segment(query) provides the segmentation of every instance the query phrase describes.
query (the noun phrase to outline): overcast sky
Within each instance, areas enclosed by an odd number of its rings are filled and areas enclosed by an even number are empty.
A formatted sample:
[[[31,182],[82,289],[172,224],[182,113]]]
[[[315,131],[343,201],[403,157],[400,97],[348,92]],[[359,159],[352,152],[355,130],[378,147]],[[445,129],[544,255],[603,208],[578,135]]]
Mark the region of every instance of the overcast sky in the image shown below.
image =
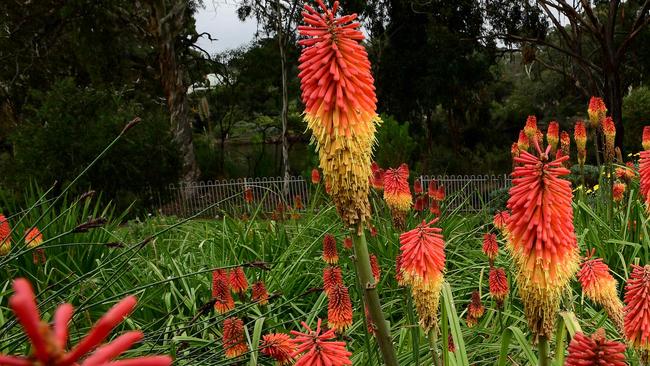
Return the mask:
[[[254,20],[249,20],[245,22],[241,22],[238,18],[236,12],[236,0],[205,0],[205,8],[199,9],[195,15],[197,32],[199,33],[206,32],[211,34],[212,38],[217,40],[212,42],[203,36],[197,43],[198,46],[208,51],[211,55],[229,49],[235,48],[248,43],[253,39],[258,26]]]

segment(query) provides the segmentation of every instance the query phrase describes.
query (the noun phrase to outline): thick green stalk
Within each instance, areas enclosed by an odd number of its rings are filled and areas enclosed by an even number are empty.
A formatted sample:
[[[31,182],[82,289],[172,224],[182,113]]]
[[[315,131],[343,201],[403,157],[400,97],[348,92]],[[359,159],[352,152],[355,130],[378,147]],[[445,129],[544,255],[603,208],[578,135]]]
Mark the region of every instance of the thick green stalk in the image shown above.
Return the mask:
[[[540,337],[539,338],[538,348],[539,352],[539,366],[550,366],[550,357],[549,359],[550,348],[548,338],[544,336]]]
[[[441,366],[441,362],[439,356],[438,358],[437,345],[437,330],[435,329],[431,329],[428,336],[429,340],[429,346],[432,357],[433,363],[433,365],[437,366]]]
[[[364,292],[364,299],[375,326],[375,332],[377,340],[384,362],[385,366],[397,366],[398,364],[394,347],[391,339],[390,330],[383,314],[379,298],[371,268],[369,255],[363,227],[360,227],[358,232],[352,230],[351,235],[353,239],[354,249],[356,258],[355,265],[358,278],[362,285]]]

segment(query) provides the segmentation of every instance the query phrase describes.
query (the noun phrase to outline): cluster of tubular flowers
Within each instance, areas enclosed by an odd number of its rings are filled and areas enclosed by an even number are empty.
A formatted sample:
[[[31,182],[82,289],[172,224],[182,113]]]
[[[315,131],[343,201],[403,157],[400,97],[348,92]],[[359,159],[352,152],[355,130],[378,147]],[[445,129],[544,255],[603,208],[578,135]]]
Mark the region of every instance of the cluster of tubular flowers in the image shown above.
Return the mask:
[[[382,122],[376,112],[376,98],[373,78],[366,50],[360,42],[365,38],[359,29],[362,24],[355,22],[356,14],[337,17],[338,1],[329,10],[321,0],[317,0],[320,12],[306,4],[302,13],[305,25],[298,27],[299,34],[306,38],[298,41],[303,47],[298,66],[301,83],[302,100],[305,105],[304,117],[319,152],[320,165],[331,190],[330,194],[343,221],[350,226],[367,221],[370,217],[370,207],[368,199],[371,156],[375,138],[376,125]]]
[[[566,167],[570,164],[568,158],[569,157],[570,157],[571,146],[571,142],[569,133],[566,131],[562,131],[560,137],[560,148],[557,152],[556,157],[556,159],[566,156],[567,158],[568,159],[564,161],[564,166]]]
[[[489,288],[490,294],[496,302],[498,307],[502,307],[503,303],[505,299],[509,293],[509,286],[506,274],[504,268],[499,268],[491,267],[489,274]]]
[[[251,300],[259,304],[260,305],[264,305],[268,304],[269,294],[264,283],[261,281],[255,281],[251,286]]]
[[[337,331],[343,331],[352,325],[353,317],[353,310],[351,301],[348,290],[343,281],[341,268],[337,264],[339,259],[335,239],[332,235],[326,233],[323,243],[323,259],[328,264],[323,270],[323,288],[328,300],[328,326]]]
[[[519,165],[513,171],[513,184],[507,206],[512,214],[507,224],[509,233],[509,248],[518,271],[516,279],[528,323],[534,335],[547,337],[552,334],[562,292],[578,268],[578,249],[573,224],[572,195],[570,182],[559,177],[569,174],[569,170],[562,167],[562,163],[567,160],[568,156],[548,162],[548,149],[544,153],[538,150],[540,158],[524,151],[516,160]]]
[[[32,346],[33,354],[26,356],[12,356],[0,354],[0,365],[23,366],[47,365],[54,366],[76,365],[85,366],[107,365],[116,366],[168,366],[173,362],[169,356],[154,356],[112,361],[144,338],[142,331],[129,331],[118,337],[110,343],[100,346],[114,328],[118,325],[135,309],[137,302],[136,297],[130,296],[125,298],[111,308],[90,330],[87,336],[83,338],[70,350],[66,350],[69,331],[68,324],[72,319],[74,310],[71,304],[64,304],[58,307],[54,314],[52,327],[42,320],[39,313],[34,292],[30,283],[24,278],[14,280],[13,286],[15,293],[10,297],[9,304],[23,328]]]
[[[477,324],[478,320],[483,316],[485,312],[485,308],[482,303],[480,295],[478,291],[473,291],[471,296],[471,300],[467,308],[467,312],[466,323],[470,328]]]
[[[306,331],[305,333],[294,331],[290,333],[296,337],[292,341],[296,348],[291,356],[298,358],[294,366],[341,365],[339,366],[352,365],[350,358],[352,353],[346,350],[346,346],[345,342],[339,341],[335,341],[335,334],[333,329],[323,332],[321,326],[321,320],[318,319],[317,327],[313,331],[305,322],[301,322]]]
[[[604,308],[609,317],[620,330],[623,331],[623,304],[618,296],[617,286],[617,282],[610,273],[609,268],[600,258],[592,258],[588,257],[582,263],[580,269],[576,275],[581,285],[583,293],[590,300]]]
[[[0,214],[0,256],[5,256],[10,252],[11,248],[11,228],[6,217],[2,214]]]
[[[248,281],[242,267],[236,267],[231,269],[229,273],[229,282],[230,288],[234,293],[238,294],[242,294],[248,289],[249,285]]]
[[[633,163],[632,162],[628,162],[624,165],[626,166],[618,167],[615,170],[615,174],[618,179],[624,182],[628,183],[632,181],[636,176],[635,168]]]
[[[33,227],[26,230],[25,237],[25,243],[28,248],[34,249],[33,254],[33,260],[34,264],[45,264],[46,260],[44,249],[36,247],[40,246],[43,242],[43,236],[37,227]]]
[[[377,256],[374,254],[370,254],[369,260],[370,259],[371,271],[376,284],[377,283],[378,283],[381,277],[381,269],[378,262]]]
[[[650,312],[650,265],[642,266],[632,265],[632,272],[629,277],[626,284],[624,298],[625,305],[624,310],[624,335],[627,341],[637,350],[646,351],[650,350]]]
[[[625,183],[619,182],[615,182],[612,188],[612,198],[614,202],[620,202],[623,200],[625,191],[626,191],[627,186]]]
[[[445,189],[444,185],[439,185],[436,181],[432,179],[429,183],[427,189],[427,194],[431,199],[431,203],[429,209],[432,214],[436,216],[440,216],[441,214],[440,208],[440,204],[445,198]]]
[[[338,263],[339,257],[336,244],[336,240],[334,236],[330,234],[325,234],[323,241],[323,253],[322,257],[325,262],[329,264],[334,264]]]
[[[232,317],[224,320],[223,325],[223,329],[222,340],[225,354],[227,358],[232,358],[240,356],[248,352],[249,348],[246,339],[243,320],[236,317]]]
[[[433,226],[439,219],[435,219],[428,223],[423,222],[414,229],[400,235],[401,252],[398,261],[398,274],[401,278],[398,283],[410,286],[422,328],[427,331],[437,326],[437,314],[445,266],[445,254],[444,250],[445,244],[441,229]]]
[[[497,257],[499,248],[497,240],[496,235],[492,233],[485,233],[483,240],[483,253],[487,256],[489,260],[490,266],[492,266],[494,261]]]
[[[591,128],[596,129],[600,126],[601,122],[605,117],[607,110],[604,102],[602,98],[598,97],[593,97],[593,95],[590,99],[588,107],[588,112],[590,123]]]
[[[317,168],[313,168],[311,174],[311,178],[312,184],[314,184],[316,185],[320,183],[321,179],[320,173],[318,169]]]
[[[578,154],[577,157],[578,162],[582,167],[585,163],[586,159],[586,149],[587,137],[586,128],[583,121],[577,121],[574,128],[574,137],[576,144]]]
[[[613,366],[627,366],[624,352],[626,348],[625,344],[619,342],[607,340],[604,331],[601,327],[590,338],[581,333],[576,333],[569,345],[568,350],[568,355],[564,364],[566,366],[598,366],[602,365]]]
[[[412,197],[408,182],[409,173],[409,169],[406,163],[395,169],[391,168],[384,173],[384,199],[387,205],[391,210],[394,226],[401,231],[405,228],[406,213],[410,210],[412,203]]]
[[[606,117],[602,122],[602,127],[603,133],[605,137],[605,158],[607,162],[612,162],[614,158],[615,150],[615,142],[616,130],[614,122],[611,117]]]
[[[550,154],[555,154],[558,146],[559,140],[559,125],[557,121],[551,121],[548,126],[547,131],[546,137],[548,145],[551,147]]]
[[[244,198],[245,202],[249,204],[253,203],[254,199],[253,191],[251,187],[246,187],[244,190]]]
[[[645,126],[643,132],[643,139],[642,143],[644,150],[640,152],[639,166],[640,186],[640,192],[645,199],[646,207],[650,211],[650,126]]]
[[[519,152],[524,151],[528,151],[528,150],[530,146],[530,142],[524,130],[520,130],[518,137],[517,145]]]
[[[270,333],[272,334],[267,334],[262,337],[262,342],[260,347],[261,353],[275,360],[278,366],[290,365],[294,363],[294,358],[292,355],[295,351],[295,346],[289,335],[281,333]]]
[[[370,184],[373,188],[374,189],[379,191],[383,190],[384,185],[383,180],[384,182],[384,176],[385,170],[379,166],[376,162],[372,162],[371,167],[372,176],[370,178]]]
[[[500,211],[496,212],[493,218],[493,223],[494,227],[500,231],[504,236],[507,236],[507,223],[510,217],[510,213],[507,211]]]
[[[217,269],[212,272],[212,297],[215,302],[214,308],[219,314],[223,314],[234,309],[235,305],[230,288],[228,271],[225,269]]]
[[[428,208],[429,198],[428,200],[427,194],[424,193],[422,183],[419,179],[416,179],[414,183],[414,189],[415,201],[414,210],[418,212],[422,212]]]

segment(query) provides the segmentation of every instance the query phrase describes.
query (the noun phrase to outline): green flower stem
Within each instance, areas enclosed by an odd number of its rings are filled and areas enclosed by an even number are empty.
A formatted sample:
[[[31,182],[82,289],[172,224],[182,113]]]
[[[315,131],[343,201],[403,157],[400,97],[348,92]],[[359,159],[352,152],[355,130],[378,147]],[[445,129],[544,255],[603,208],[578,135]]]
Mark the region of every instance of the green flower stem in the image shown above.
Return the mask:
[[[539,352],[539,366],[550,366],[550,360],[549,356],[550,350],[549,341],[547,337],[543,336],[539,338],[538,348]]]

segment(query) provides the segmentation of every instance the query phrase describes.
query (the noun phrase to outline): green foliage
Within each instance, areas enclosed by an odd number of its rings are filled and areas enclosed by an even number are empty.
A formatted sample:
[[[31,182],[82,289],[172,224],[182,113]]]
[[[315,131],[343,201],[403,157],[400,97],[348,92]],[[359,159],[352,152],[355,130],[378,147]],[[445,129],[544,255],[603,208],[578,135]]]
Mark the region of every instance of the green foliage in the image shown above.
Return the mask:
[[[644,86],[633,89],[623,98],[623,120],[625,128],[625,142],[626,151],[631,152],[635,152],[641,150],[641,138],[643,127],[650,124],[650,88]]]
[[[393,116],[381,115],[383,123],[378,127],[377,136],[377,147],[374,154],[374,159],[378,162],[380,166],[391,167],[397,167],[402,163],[407,163],[411,162],[412,154],[416,146],[414,139],[409,135],[409,123],[407,122],[400,124]]]
[[[27,186],[33,179],[39,186],[48,187],[57,182],[65,186],[90,163],[98,153],[114,139],[128,122],[138,115],[143,121],[133,128],[80,180],[75,188],[77,193],[89,189],[101,190],[109,199],[118,198],[122,208],[129,205],[150,186],[155,189],[176,181],[178,170],[177,151],[171,140],[168,125],[163,110],[147,108],[129,98],[129,93],[77,87],[72,79],[64,79],[47,92],[35,92],[30,103],[26,108],[25,119],[18,127],[12,137],[14,156],[3,176],[4,184],[14,187]]]

